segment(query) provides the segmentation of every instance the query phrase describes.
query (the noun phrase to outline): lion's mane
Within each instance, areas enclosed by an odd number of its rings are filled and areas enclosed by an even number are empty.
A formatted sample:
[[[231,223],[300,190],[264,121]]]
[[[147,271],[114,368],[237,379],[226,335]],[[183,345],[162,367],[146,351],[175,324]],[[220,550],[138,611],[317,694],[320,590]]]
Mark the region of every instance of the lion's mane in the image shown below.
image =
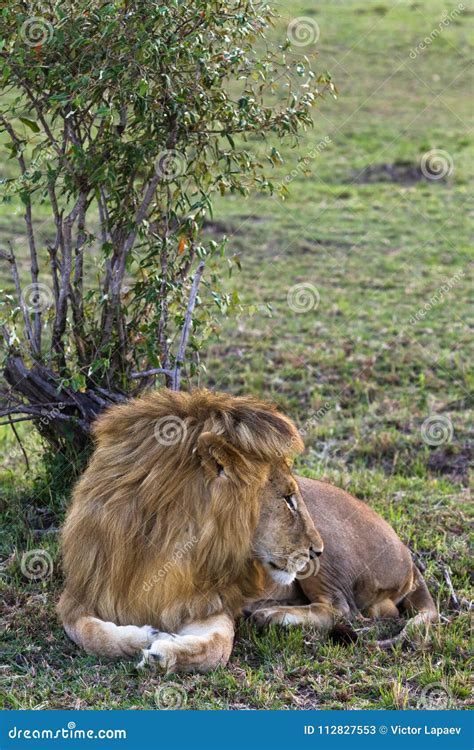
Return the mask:
[[[302,450],[302,441],[293,423],[272,405],[255,399],[197,390],[187,394],[164,389],[106,411],[94,424],[95,451],[85,472],[74,489],[72,504],[63,530],[61,543],[67,584],[58,607],[62,621],[68,623],[87,613],[120,624],[149,624],[170,632],[187,619],[199,619],[222,609],[235,615],[246,597],[256,598],[264,586],[264,573],[258,563],[250,561],[250,546],[259,515],[258,493],[274,460]],[[226,480],[216,481],[216,466],[225,466]]]

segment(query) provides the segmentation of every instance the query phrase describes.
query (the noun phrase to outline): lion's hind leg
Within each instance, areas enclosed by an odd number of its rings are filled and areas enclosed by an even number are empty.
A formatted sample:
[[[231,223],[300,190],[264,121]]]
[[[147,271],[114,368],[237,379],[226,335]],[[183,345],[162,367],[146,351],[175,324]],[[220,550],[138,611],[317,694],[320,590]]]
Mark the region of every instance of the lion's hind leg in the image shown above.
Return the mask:
[[[411,591],[406,594],[399,604],[408,614],[412,615],[401,632],[393,638],[377,642],[379,647],[386,648],[391,647],[398,643],[413,639],[416,643],[427,639],[429,631],[430,624],[438,622],[439,616],[437,608],[427,587],[425,580],[417,568],[413,566],[413,579]]]
[[[400,613],[394,601],[389,598],[387,598],[369,607],[364,613],[368,618],[379,618],[383,619],[394,618],[400,618]]]
[[[111,658],[131,656],[150,645],[156,637],[158,631],[150,626],[117,625],[112,622],[108,622],[92,616],[82,616],[73,624],[64,623],[64,627],[67,634],[75,643],[83,648],[87,653]]]
[[[175,634],[161,633],[154,641],[149,648],[143,650],[143,658],[137,667],[141,668],[148,664],[153,664],[167,673],[174,672],[206,672],[226,664],[232,651],[234,632],[233,620],[227,615],[223,613],[184,626]]]

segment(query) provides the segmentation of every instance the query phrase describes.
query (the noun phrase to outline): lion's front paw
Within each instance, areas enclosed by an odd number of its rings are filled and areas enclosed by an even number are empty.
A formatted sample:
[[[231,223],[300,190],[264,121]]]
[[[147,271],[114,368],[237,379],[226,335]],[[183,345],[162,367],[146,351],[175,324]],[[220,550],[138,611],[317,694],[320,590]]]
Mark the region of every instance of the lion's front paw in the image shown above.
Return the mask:
[[[149,648],[141,650],[143,655],[141,661],[137,664],[137,668],[141,669],[148,665],[166,673],[172,672],[176,662],[175,648],[173,642],[174,635],[166,633],[160,633]]]
[[[157,637],[159,631],[149,625],[139,626],[130,625],[128,626],[117,626],[112,623],[105,623],[110,633],[120,633],[120,639],[119,643],[123,656],[133,656],[139,651],[150,646]]]
[[[290,609],[283,607],[269,607],[256,610],[251,615],[252,621],[256,623],[257,626],[262,628],[274,624],[286,626],[298,624],[298,619],[292,614]]]
[[[140,628],[142,632],[145,643],[141,646],[150,646],[155,640],[159,636],[159,632],[156,628],[147,625]]]

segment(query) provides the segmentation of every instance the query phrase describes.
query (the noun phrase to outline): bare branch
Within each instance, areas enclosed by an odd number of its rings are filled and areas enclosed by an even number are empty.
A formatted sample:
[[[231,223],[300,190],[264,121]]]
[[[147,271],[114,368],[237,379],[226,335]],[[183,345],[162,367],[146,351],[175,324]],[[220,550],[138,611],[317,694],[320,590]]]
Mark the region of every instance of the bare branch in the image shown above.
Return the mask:
[[[166,240],[165,236],[162,241],[162,250],[160,256],[161,271],[162,275],[160,287],[160,300],[161,304],[160,315],[158,325],[158,340],[160,348],[160,360],[166,370],[169,366],[169,347],[167,338],[168,320],[168,300],[167,295],[168,291],[167,287],[168,265],[168,254]],[[171,385],[172,381],[172,374],[166,378],[167,385]]]
[[[158,160],[154,167],[145,189],[141,203],[137,210],[135,215],[133,229],[129,232],[117,253],[113,269],[111,286],[112,296],[112,304],[116,312],[119,310],[121,288],[125,270],[126,259],[135,242],[140,226],[146,217],[159,183],[163,181],[163,176],[160,170]],[[175,116],[171,119],[170,126],[170,132],[167,142],[167,149],[172,150],[176,145],[178,133],[178,128],[177,117]],[[117,322],[120,329],[120,319],[117,317]]]
[[[8,421],[0,422],[0,426],[11,426],[15,423],[30,421],[34,420],[36,418],[32,415],[29,416],[21,417],[13,419],[12,420],[9,416]]]
[[[85,221],[88,204],[85,199],[79,206],[77,235],[76,239],[74,276],[71,290],[71,304],[74,322],[73,333],[79,360],[81,366],[86,366],[86,353],[84,343],[84,313],[83,290],[83,258],[86,236],[85,225]]]
[[[64,369],[64,344],[62,340],[66,328],[67,312],[67,300],[69,296],[70,286],[70,279],[72,267],[72,228],[77,218],[86,202],[87,197],[85,192],[81,191],[75,205],[63,222],[63,254],[61,268],[61,280],[58,300],[53,328],[52,348],[60,358],[60,364]]]
[[[18,433],[14,425],[14,420],[9,416],[8,422],[14,434],[16,440],[19,446],[24,458],[26,466],[26,471],[29,472],[30,468],[28,457]]]
[[[59,209],[56,195],[55,186],[50,176],[48,179],[48,192],[53,213],[56,229],[56,237],[53,245],[48,243],[47,248],[49,256],[53,282],[53,290],[55,302],[55,310],[57,310],[59,295],[58,268],[57,253],[58,249],[63,247],[62,226],[62,214]]]
[[[13,250],[10,245],[10,254],[0,249],[0,257],[8,260],[11,266],[11,271],[19,304],[22,314],[25,327],[25,330],[32,352],[39,353],[36,348],[33,332],[29,315],[29,311],[23,296],[17,265]]]
[[[52,132],[48,122],[43,112],[40,101],[36,97],[30,86],[18,70],[17,66],[13,66],[20,88],[25,91],[42,125],[51,146],[55,151],[60,161],[75,180],[77,177],[72,166],[66,156],[66,148],[67,142],[61,147]]]
[[[12,410],[7,413],[0,413],[0,416],[8,416],[8,421],[0,424],[1,425],[8,425],[15,422],[38,420],[44,419],[45,415],[41,411],[28,408]],[[91,424],[86,420],[73,415],[57,412],[54,416],[54,420],[61,420],[65,422],[73,422],[81,427],[86,432],[88,432]],[[14,413],[23,414],[27,416],[18,417],[11,419],[9,414],[16,414]]]
[[[182,265],[177,274],[177,276],[179,279],[184,281],[187,277],[190,269],[194,260],[195,254],[195,243],[192,241],[188,253],[188,257]]]
[[[112,265],[110,257],[105,257],[105,272],[102,290],[104,301],[101,319],[101,328],[103,332],[102,344],[107,342],[109,338],[112,324],[112,317],[110,314],[110,304],[107,298],[110,289],[112,274]],[[97,197],[102,246],[111,239],[109,230],[110,222],[107,205],[107,198],[103,187],[99,187],[99,192]]]
[[[204,261],[200,261],[193,279],[189,299],[177,354],[173,377],[173,390],[179,390],[180,384],[180,378],[181,368],[184,361],[185,352],[189,337],[192,318],[197,296],[198,289],[205,266]]]
[[[31,280],[33,285],[37,286],[39,273],[37,253],[33,223],[33,219],[30,196],[26,193],[25,202],[25,219],[30,256],[30,264]],[[0,114],[0,121],[10,137],[16,149],[16,155],[22,176],[26,174],[27,170],[26,163],[22,151],[22,143],[11,125],[4,116]],[[34,307],[34,331],[32,338],[33,351],[39,355],[41,351],[41,308],[39,305]]]
[[[161,374],[172,375],[173,371],[168,369],[162,368],[155,368],[140,372],[131,372],[131,379],[139,379],[154,376]]]
[[[451,604],[454,610],[460,610],[461,606],[460,604],[452,583],[449,570],[447,566],[443,566],[442,571],[443,569],[443,576],[450,594]]]

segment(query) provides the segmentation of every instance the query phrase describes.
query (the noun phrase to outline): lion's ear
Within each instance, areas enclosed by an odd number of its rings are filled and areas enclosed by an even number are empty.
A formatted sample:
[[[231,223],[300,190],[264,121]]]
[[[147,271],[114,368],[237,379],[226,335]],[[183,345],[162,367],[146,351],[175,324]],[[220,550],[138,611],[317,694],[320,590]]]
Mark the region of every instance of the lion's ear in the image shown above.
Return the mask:
[[[210,432],[205,432],[200,435],[197,444],[197,452],[201,460],[202,465],[208,479],[214,479],[220,476],[226,476],[230,478],[241,475],[248,463],[243,455],[230,443],[223,436]]]

